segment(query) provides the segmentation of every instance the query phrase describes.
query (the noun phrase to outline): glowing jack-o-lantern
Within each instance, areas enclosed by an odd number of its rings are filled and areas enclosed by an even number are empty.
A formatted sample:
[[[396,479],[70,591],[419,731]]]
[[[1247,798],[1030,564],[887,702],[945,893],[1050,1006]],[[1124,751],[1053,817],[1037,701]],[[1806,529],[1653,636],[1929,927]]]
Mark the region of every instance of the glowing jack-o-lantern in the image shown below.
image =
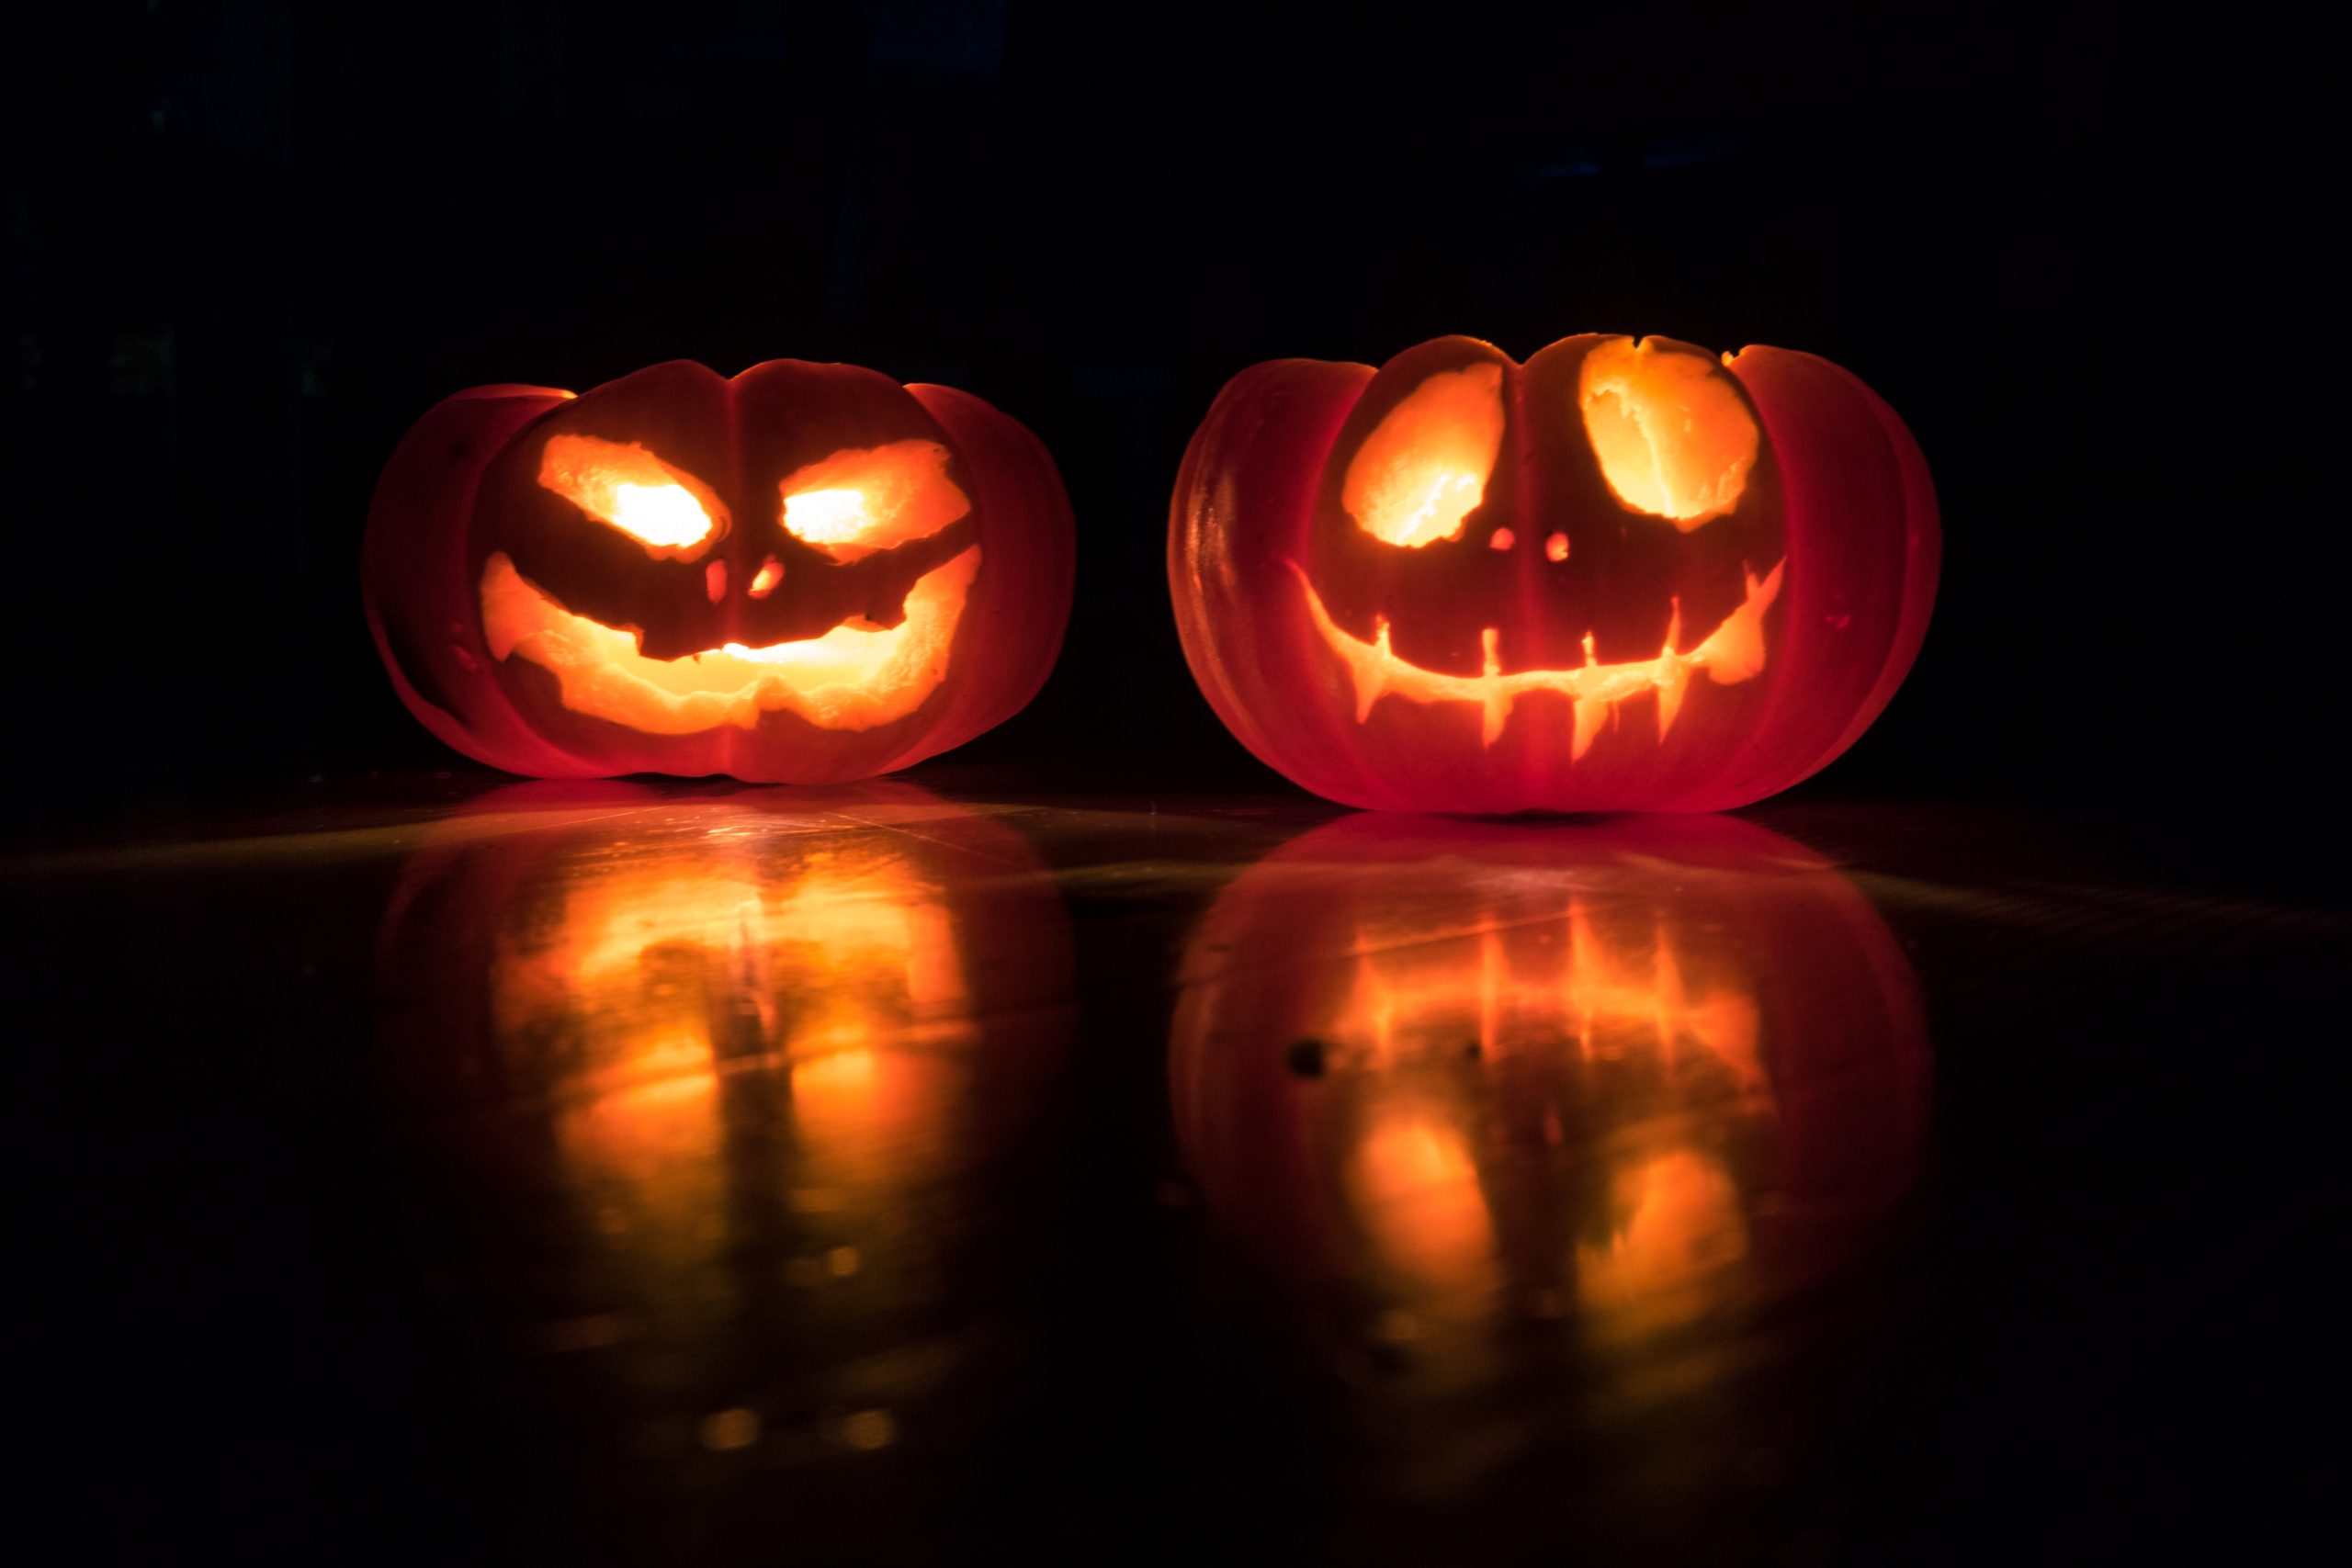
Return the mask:
[[[1798,844],[1732,818],[1653,817],[1582,830],[1512,828],[1423,818],[1352,818],[1306,834],[1247,871],[1219,898],[1188,944],[1170,1066],[1181,1146],[1215,1213],[1261,1244],[1271,1263],[1380,1340],[1420,1342],[1442,1382],[1493,1377],[1497,1323],[1573,1322],[1581,1346],[1651,1346],[1730,1305],[1794,1287],[1848,1250],[1912,1181],[1925,1133],[1927,1039],[1914,977],[1891,935],[1849,882]]]
[[[776,1429],[824,1448],[885,1448],[961,1383],[962,1361],[991,1352],[965,1317],[1019,1252],[1002,1220],[1024,1212],[1025,1150],[1071,1019],[1069,936],[1058,897],[1024,840],[1004,826],[904,785],[680,799],[627,784],[531,784],[497,791],[435,826],[405,867],[381,934],[378,973],[388,1066],[402,1101],[434,1131],[421,1162],[434,1245],[446,1268],[469,1278],[499,1335],[535,1350],[596,1349],[563,1398],[609,1407],[601,1427],[627,1446],[652,1442],[686,1463]],[[760,1370],[786,1362],[800,1381],[775,1384]]]
[[[1221,719],[1260,758],[1306,788],[1351,806],[1449,812],[1726,809],[1773,794],[1826,765],[1870,725],[1908,670],[1924,635],[1936,581],[1940,537],[1932,490],[1917,446],[1893,412],[1849,373],[1812,355],[1760,346],[1718,359],[1679,342],[1588,335],[1555,342],[1521,366],[1487,344],[1457,336],[1419,344],[1381,367],[1288,359],[1254,367],[1229,382],[1192,442],[1173,497],[1169,566],[1180,631],[1193,673]]]
[[[831,783],[883,773],[963,742],[1019,711],[1042,683],[1058,649],[1071,599],[1073,536],[1067,501],[1051,460],[1026,429],[973,397],[942,386],[901,386],[857,367],[775,360],[728,380],[690,361],[656,366],[583,394],[503,385],[460,393],[428,412],[392,457],[371,507],[365,553],[366,605],[378,647],[403,702],[436,735],[468,755],[512,772],[553,777],[725,773],[762,782]]]

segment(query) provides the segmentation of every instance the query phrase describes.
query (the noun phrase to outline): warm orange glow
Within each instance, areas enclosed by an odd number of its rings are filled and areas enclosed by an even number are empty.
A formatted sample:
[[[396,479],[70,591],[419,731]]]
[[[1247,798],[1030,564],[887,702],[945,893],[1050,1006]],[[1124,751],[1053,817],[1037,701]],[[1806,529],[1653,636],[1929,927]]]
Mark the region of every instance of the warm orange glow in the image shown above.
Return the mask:
[[[1480,364],[1431,376],[1394,407],[1363,443],[1348,468],[1342,489],[1342,506],[1364,531],[1389,544],[1413,548],[1460,536],[1467,514],[1480,504],[1501,443],[1504,426],[1500,366]]]
[[[1638,1040],[1671,1069],[1690,1044],[1724,1066],[1744,1091],[1763,1089],[1765,1080],[1758,1055],[1758,1014],[1750,995],[1715,981],[1690,984],[1672,933],[1662,924],[1648,921],[1634,941],[1619,927],[1604,934],[1587,898],[1571,889],[1545,919],[1527,910],[1473,915],[1466,922],[1431,930],[1418,913],[1359,931],[1353,983],[1334,1028],[1362,1046],[1367,1067],[1393,1067],[1427,1050],[1474,1041],[1489,1062],[1527,1047],[1548,1050],[1570,1042],[1584,1059],[1623,1049],[1628,1038]]]
[[[938,1135],[953,1104],[953,1084],[935,1060],[900,1053],[850,1050],[793,1065],[788,1078],[796,1122],[808,1144],[808,1171],[830,1188],[900,1184],[933,1174],[943,1151]]]
[[[1635,1308],[1643,1324],[1672,1320],[1747,1244],[1738,1190],[1710,1145],[1693,1145],[1685,1107],[1704,1104],[1713,1119],[1770,1114],[1772,1100],[1759,1050],[1761,1016],[1751,985],[1701,933],[1679,930],[1670,912],[1570,888],[1548,897],[1537,887],[1490,891],[1432,929],[1428,902],[1400,898],[1358,924],[1349,986],[1316,1032],[1333,1059],[1330,1112],[1346,1119],[1340,1174],[1352,1220],[1396,1283],[1426,1297],[1419,1309],[1439,1319],[1487,1311],[1508,1257],[1526,1269],[1528,1238],[1511,1234],[1528,1216],[1500,1206],[1530,1152],[1505,1140],[1497,1115],[1549,1127],[1549,1141],[1565,1141],[1564,1118],[1583,1130],[1583,1148],[1606,1159],[1608,1199],[1599,1219],[1537,1268],[1572,1272],[1578,1299],[1607,1312]],[[1544,1092],[1570,1097],[1537,1117],[1526,1099]]]
[[[899,783],[681,792],[613,780],[514,784],[431,823],[403,870],[379,939],[385,1071],[427,1134],[436,1267],[485,1284],[482,1327],[555,1374],[566,1392],[627,1417],[614,1432],[663,1463],[740,1448],[775,1457],[811,1441],[851,1451],[886,1448],[944,1408],[952,1427],[965,1389],[1006,1365],[986,1293],[1047,1249],[1023,1201],[1047,1174],[1035,1141],[1072,1016],[1067,920],[1055,886],[1013,829]],[[786,1383],[743,1373],[748,1359],[790,1371]]]
[[[652,853],[616,853],[580,865],[552,909],[503,935],[491,965],[492,1027],[502,1041],[556,1043],[565,1064],[555,1130],[574,1185],[599,1206],[601,1230],[679,1282],[724,1256],[732,1213],[721,1099],[740,1075],[783,1113],[791,1160],[775,1168],[807,1213],[886,1213],[892,1196],[934,1179],[954,1151],[947,1122],[961,1080],[960,1055],[973,1043],[972,1000],[943,893],[887,846],[798,852],[799,831],[763,834],[761,817],[721,813],[707,834],[672,840]],[[839,1247],[810,1277],[845,1278],[861,1269],[859,1248]]]
[[[781,581],[783,574],[782,567],[775,556],[769,555],[757,570],[747,591],[750,597],[756,600],[764,598]]]
[[[786,528],[806,542],[824,546],[852,541],[875,524],[868,513],[866,499],[863,491],[846,488],[811,491],[784,498],[784,522]]]
[[[1384,1111],[1361,1145],[1348,1177],[1351,1195],[1375,1245],[1390,1262],[1425,1286],[1443,1289],[1478,1280],[1489,1271],[1493,1250],[1492,1218],[1479,1185],[1477,1170],[1460,1130],[1406,1105]]]
[[[1556,563],[1567,560],[1570,551],[1570,542],[1565,533],[1555,532],[1547,536],[1544,550],[1547,559]]]
[[[662,461],[643,446],[571,434],[556,434],[544,448],[538,483],[570,501],[590,516],[632,536],[656,555],[691,555],[713,536],[719,506],[701,481]]]
[[[844,450],[797,470],[781,481],[783,525],[789,533],[844,563],[935,532],[969,513],[969,500],[947,474],[949,453],[940,443],[911,438],[876,447]]]
[[[1566,695],[1576,704],[1572,756],[1582,758],[1618,703],[1649,693],[1657,695],[1657,736],[1662,740],[1670,730],[1694,673],[1703,671],[1715,684],[1736,684],[1760,672],[1768,658],[1761,620],[1780,592],[1783,569],[1778,564],[1761,580],[1749,576],[1745,602],[1696,649],[1678,652],[1679,612],[1657,658],[1608,665],[1598,662],[1587,637],[1587,664],[1566,670],[1500,671],[1498,628],[1484,633],[1485,668],[1479,675],[1453,675],[1427,671],[1394,654],[1388,620],[1376,620],[1374,640],[1366,643],[1333,622],[1311,580],[1295,562],[1314,623],[1330,650],[1348,666],[1356,694],[1358,723],[1365,720],[1382,697],[1393,695],[1419,703],[1467,702],[1482,708],[1482,742],[1490,747],[1502,734],[1520,696],[1550,691]]]
[[[759,647],[738,644],[668,661],[644,657],[636,634],[574,615],[520,575],[506,554],[493,553],[485,565],[481,589],[486,640],[496,658],[519,656],[556,674],[565,707],[651,734],[684,734],[729,724],[752,728],[764,712],[786,709],[823,728],[862,730],[895,721],[917,709],[945,677],[955,635],[980,556],[975,545],[920,578],[906,597],[903,623],[887,629],[860,622],[839,626],[818,637]]]
[[[1712,359],[1618,338],[1598,344],[1581,363],[1580,400],[1585,428],[1607,483],[1624,505],[1690,530],[1736,508],[1758,450],[1759,428],[1731,378]]]
[[[1713,1293],[1708,1287],[1722,1269],[1747,1255],[1749,1237],[1737,1188],[1719,1162],[1696,1150],[1677,1147],[1613,1175],[1611,1198],[1612,1220],[1607,1240],[1577,1247],[1577,1294],[1588,1305],[1604,1312],[1625,1314],[1645,1329],[1665,1327],[1695,1317],[1711,1303]]]

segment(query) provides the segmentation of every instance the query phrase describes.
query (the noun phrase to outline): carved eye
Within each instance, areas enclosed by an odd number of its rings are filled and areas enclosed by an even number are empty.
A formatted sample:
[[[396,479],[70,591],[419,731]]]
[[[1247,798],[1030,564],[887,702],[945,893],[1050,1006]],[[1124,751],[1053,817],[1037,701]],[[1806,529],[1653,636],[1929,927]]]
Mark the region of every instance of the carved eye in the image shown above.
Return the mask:
[[[1503,437],[1500,366],[1479,364],[1431,376],[1391,409],[1359,448],[1349,466],[1342,488],[1341,505],[1363,530],[1387,544],[1414,548],[1461,536],[1467,514],[1480,504]]]
[[[935,533],[969,513],[969,500],[947,475],[948,451],[937,442],[911,438],[870,448],[845,449],[798,469],[781,481],[783,527],[840,564]]]
[[[1685,533],[1736,507],[1758,447],[1758,426],[1728,375],[1703,356],[1614,339],[1596,346],[1581,364],[1579,398],[1585,428],[1605,479],[1621,502],[1632,510],[1665,519]]]
[[[570,434],[550,437],[543,453],[538,483],[575,504],[586,514],[632,537],[656,556],[692,558],[715,535],[722,510],[707,487],[692,476],[669,465],[641,446]]]

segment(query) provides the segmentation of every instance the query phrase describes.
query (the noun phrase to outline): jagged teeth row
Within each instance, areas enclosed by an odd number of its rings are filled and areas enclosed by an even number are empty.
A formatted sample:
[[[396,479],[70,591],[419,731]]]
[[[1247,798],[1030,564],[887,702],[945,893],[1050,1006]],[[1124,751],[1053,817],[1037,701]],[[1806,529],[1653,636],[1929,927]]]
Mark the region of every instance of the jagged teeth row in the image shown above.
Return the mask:
[[[1538,689],[1559,690],[1571,696],[1574,709],[1572,760],[1584,757],[1605,722],[1613,720],[1618,704],[1646,690],[1657,693],[1657,738],[1662,741],[1672,729],[1690,683],[1696,656],[1679,654],[1673,645],[1679,629],[1679,612],[1662,654],[1645,663],[1609,667],[1616,692],[1578,694],[1567,687],[1582,671],[1558,672],[1555,684],[1539,684]],[[1411,701],[1475,700],[1482,708],[1482,744],[1491,747],[1502,735],[1521,691],[1506,683],[1499,663],[1498,629],[1488,627],[1483,635],[1484,655],[1482,676],[1468,678],[1436,677],[1419,670],[1405,677],[1480,682],[1478,693],[1459,697],[1428,697],[1400,686],[1390,669],[1398,660],[1391,647],[1389,623],[1382,620],[1366,655],[1351,660],[1359,723],[1366,720],[1377,701],[1393,691]],[[1590,635],[1587,635],[1585,670],[1600,669]]]

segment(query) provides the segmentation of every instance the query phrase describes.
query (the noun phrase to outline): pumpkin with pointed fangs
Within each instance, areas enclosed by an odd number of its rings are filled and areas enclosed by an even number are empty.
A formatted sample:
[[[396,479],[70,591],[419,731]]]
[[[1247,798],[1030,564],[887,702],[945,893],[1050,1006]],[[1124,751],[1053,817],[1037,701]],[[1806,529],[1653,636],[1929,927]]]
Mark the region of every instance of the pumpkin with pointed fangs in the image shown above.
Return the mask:
[[[1729,809],[1788,787],[1842,752],[1881,712],[1918,651],[1933,598],[1940,544],[1926,463],[1899,418],[1854,376],[1815,355],[1759,346],[1720,358],[1672,340],[1587,334],[1556,342],[1521,366],[1488,344],[1456,336],[1419,344],[1381,367],[1294,359],[1258,365],[1228,383],[1190,446],[1172,501],[1169,568],[1180,631],[1194,675],[1224,723],[1260,758],[1309,790],[1355,807],[1462,813]]]
[[[660,364],[585,393],[497,385],[458,393],[430,411],[397,449],[376,491],[365,547],[365,596],[371,631],[402,702],[438,737],[472,758],[517,773],[559,777],[655,773],[815,784],[881,774],[964,742],[1019,711],[1037,691],[1057,653],[1071,601],[1074,539],[1068,502],[1053,463],[1029,431],[979,400],[944,386],[901,385],[859,367],[775,360],[727,379],[691,361]]]

